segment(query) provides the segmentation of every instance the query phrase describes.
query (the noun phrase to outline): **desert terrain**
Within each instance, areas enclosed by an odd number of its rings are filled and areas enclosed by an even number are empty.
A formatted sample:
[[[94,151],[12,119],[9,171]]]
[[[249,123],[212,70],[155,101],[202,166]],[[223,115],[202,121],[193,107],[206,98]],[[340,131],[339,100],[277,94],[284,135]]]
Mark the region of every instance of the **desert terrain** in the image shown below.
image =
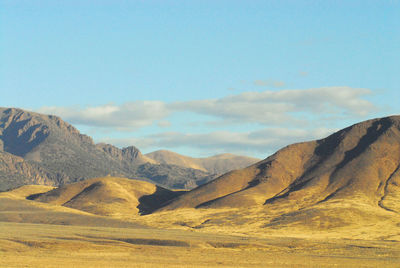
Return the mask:
[[[170,162],[165,161],[171,153],[159,152],[155,155],[143,156],[132,147],[120,149],[105,144],[97,145],[58,118],[35,114],[31,115],[18,110],[6,110],[3,120],[7,123],[2,136],[2,152],[0,164],[3,171],[3,187],[14,186],[0,193],[0,267],[400,267],[400,116],[394,116],[364,121],[341,130],[323,139],[289,145],[270,156],[246,167],[234,169],[217,177],[204,179],[204,175],[216,172],[215,168],[230,168],[244,159],[225,155],[206,159],[185,158],[174,154]],[[153,174],[157,180],[133,176],[144,169]],[[94,172],[81,177],[75,173],[86,168],[87,164]],[[27,151],[18,145],[22,142],[32,147]],[[112,169],[121,176],[106,174]],[[15,131],[26,136],[12,137]],[[142,163],[150,157],[154,157],[153,162]],[[54,173],[58,166],[65,173]],[[185,186],[200,184],[190,190]],[[76,161],[75,156],[86,161]],[[186,181],[185,174],[191,174]],[[212,159],[217,159],[213,166]]]
[[[387,221],[378,226],[368,226],[354,234],[354,228],[343,228],[333,232],[328,229],[324,232],[319,228],[313,229],[305,226],[260,229],[251,224],[245,227],[236,228],[227,224],[207,224],[207,217],[227,221],[228,215],[236,219],[253,217],[252,222],[258,222],[263,216],[254,217],[255,211],[240,214],[231,209],[205,210],[182,209],[173,214],[163,211],[148,215],[140,216],[137,208],[135,214],[129,215],[125,213],[110,215],[108,210],[93,210],[92,213],[60,205],[54,199],[48,203],[25,199],[41,193],[54,193],[53,186],[22,186],[14,191],[0,193],[0,267],[289,267],[398,267],[400,260],[400,245],[398,232]],[[99,178],[91,181],[96,182],[108,179],[114,183],[118,182],[127,183],[127,179],[113,178]],[[81,200],[81,196],[75,203],[75,207],[80,201],[83,208],[87,208],[88,198]],[[379,237],[378,229],[383,233],[397,233],[391,237]],[[115,203],[114,208],[120,207],[122,203]],[[365,219],[359,226],[367,223]],[[77,188],[78,184],[68,188]],[[136,191],[136,197],[141,196]],[[66,195],[64,189],[62,197]]]
[[[284,237],[259,238],[244,236],[234,236],[192,232],[179,230],[132,228],[69,226],[52,225],[44,224],[8,223],[2,222],[0,226],[0,262],[2,267],[398,267],[400,250],[398,242],[333,239],[322,239],[324,240]]]

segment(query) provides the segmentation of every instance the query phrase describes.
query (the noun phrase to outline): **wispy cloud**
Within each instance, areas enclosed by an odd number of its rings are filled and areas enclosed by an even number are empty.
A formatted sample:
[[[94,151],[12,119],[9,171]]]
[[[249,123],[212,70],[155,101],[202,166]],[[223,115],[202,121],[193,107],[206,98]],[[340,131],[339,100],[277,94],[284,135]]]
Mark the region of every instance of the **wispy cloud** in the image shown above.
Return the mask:
[[[219,131],[204,133],[193,133],[171,132],[165,132],[147,136],[142,138],[136,138],[114,139],[111,138],[102,140],[102,141],[118,145],[122,147],[132,144],[140,144],[141,148],[145,149],[150,148],[169,148],[169,149],[186,147],[187,148],[194,148],[198,150],[207,151],[216,153],[228,152],[232,152],[248,154],[250,152],[255,152],[267,155],[281,147],[292,143],[322,138],[334,132],[337,129],[318,128],[310,130],[300,129],[270,128],[260,130],[244,132]]]
[[[369,89],[362,89],[346,87],[325,87],[321,88],[298,90],[265,91],[261,92],[247,92],[218,99],[211,99],[181,102],[169,104],[169,108],[176,111],[188,111],[216,117],[234,123],[252,122],[254,123],[279,125],[292,124],[302,122],[305,114],[314,116],[323,115],[325,116],[343,114],[349,116],[364,116],[375,109],[374,105],[362,98],[372,93]]]
[[[162,119],[165,122],[159,122],[159,126],[169,126],[165,121],[169,115],[190,112],[214,117],[227,123],[257,123],[265,125],[282,125],[304,123],[304,115],[314,116],[336,116],[340,115],[353,116],[364,116],[375,109],[374,104],[362,98],[372,93],[369,89],[342,87],[325,87],[313,89],[252,92],[246,92],[217,99],[192,100],[180,102],[167,103],[162,101],[140,101],[128,102],[121,105],[112,104],[84,107],[42,107],[39,112],[58,115],[72,123],[90,126],[99,127],[138,128],[148,126]]]
[[[172,126],[170,125],[172,125],[170,121],[164,120],[163,121],[159,121],[157,124],[157,126],[158,126],[162,128],[167,128]]]
[[[229,152],[252,154],[252,152],[263,154],[271,153],[283,146],[295,142],[321,138],[334,130],[323,128],[330,125],[326,122],[332,122],[335,129],[338,121],[345,120],[363,119],[377,108],[372,103],[365,99],[372,92],[368,89],[345,87],[324,87],[310,89],[288,90],[253,92],[245,92],[215,99],[191,100],[179,102],[147,101],[140,101],[128,102],[120,105],[111,104],[83,107],[42,107],[39,112],[58,115],[69,122],[78,125],[91,127],[92,131],[101,130],[107,130],[109,137],[95,140],[107,142],[120,146],[135,145],[141,148],[167,148],[171,149],[183,147],[210,153]],[[154,126],[152,130],[143,134],[132,133],[132,138],[122,139],[114,138],[119,132],[137,130],[147,126]],[[191,116],[189,121],[179,119],[181,114],[185,119],[190,113],[202,115],[201,117]],[[210,120],[204,123],[204,116]],[[166,127],[172,132],[164,132]],[[246,130],[243,125],[249,126]]]
[[[280,88],[285,86],[287,84],[283,81],[269,80],[255,80],[254,83],[254,85],[259,86],[269,87]]]
[[[42,113],[59,115],[60,116],[71,123],[95,127],[100,127],[105,128],[109,127],[130,129],[143,127],[151,125],[156,121],[166,118],[170,113],[164,102],[158,101],[137,101],[133,102],[128,102],[121,105],[110,104],[97,106],[81,107],[43,107],[37,111]],[[165,123],[160,122],[160,124],[165,125]]]

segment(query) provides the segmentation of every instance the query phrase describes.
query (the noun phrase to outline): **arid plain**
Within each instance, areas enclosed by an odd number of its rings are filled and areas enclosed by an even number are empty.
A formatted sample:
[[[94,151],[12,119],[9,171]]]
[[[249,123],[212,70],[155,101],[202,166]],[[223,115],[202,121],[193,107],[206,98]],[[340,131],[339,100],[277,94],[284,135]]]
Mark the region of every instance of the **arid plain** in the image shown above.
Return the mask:
[[[240,214],[236,211],[220,209],[209,211],[189,209],[183,209],[174,214],[163,212],[142,216],[115,215],[109,216],[101,216],[62,206],[26,200],[25,196],[49,190],[53,187],[41,186],[25,186],[19,189],[0,194],[0,263],[2,267],[397,267],[400,262],[400,237],[392,224],[384,222],[379,226],[370,226],[367,219],[358,223],[360,227],[366,225],[357,232],[352,228],[342,228],[335,231],[315,229],[299,226],[291,228],[278,228],[266,229],[253,226],[266,214],[259,210]],[[225,220],[228,216],[240,218],[252,217],[251,224],[238,228],[224,224],[201,228],[201,223],[207,222],[206,218]],[[379,237],[379,232],[395,234],[391,238]],[[112,180],[121,180],[114,178],[104,178]]]
[[[214,160],[183,158],[174,153],[172,163],[159,163],[172,153],[159,152],[156,160],[149,160],[133,147],[119,149],[110,145],[95,145],[91,139],[57,117],[30,113],[15,109],[3,110],[2,125],[2,149],[0,156],[1,183],[2,188],[13,186],[11,190],[0,192],[0,267],[267,267],[400,267],[400,116],[395,116],[368,120],[341,130],[324,139],[289,145],[263,160],[216,176],[216,168],[227,168],[233,156],[218,157],[218,166]],[[126,174],[152,175],[151,179],[125,177]],[[185,190],[170,186],[183,185]],[[185,176],[190,176],[190,183],[185,182]],[[204,169],[200,174],[194,168]],[[243,161],[236,157],[234,161]]]

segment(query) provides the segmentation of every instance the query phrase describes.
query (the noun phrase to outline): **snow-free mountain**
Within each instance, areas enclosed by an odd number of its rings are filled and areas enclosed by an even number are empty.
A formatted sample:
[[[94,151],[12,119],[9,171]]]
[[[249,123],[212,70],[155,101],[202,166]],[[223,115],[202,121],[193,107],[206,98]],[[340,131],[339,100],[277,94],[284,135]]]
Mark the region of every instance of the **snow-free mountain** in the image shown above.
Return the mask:
[[[212,170],[200,169],[171,164],[166,161],[160,163],[153,159],[143,155],[136,147],[132,146],[121,149],[109,144],[95,144],[91,137],[82,134],[73,126],[54,115],[46,115],[14,108],[0,108],[0,190],[5,190],[28,184],[39,184],[55,186],[59,186],[95,177],[114,176],[132,178],[149,181],[168,188],[190,189],[209,181],[218,175]],[[235,164],[223,164],[235,168]],[[235,157],[231,163],[237,163]],[[253,163],[258,160],[254,159]]]

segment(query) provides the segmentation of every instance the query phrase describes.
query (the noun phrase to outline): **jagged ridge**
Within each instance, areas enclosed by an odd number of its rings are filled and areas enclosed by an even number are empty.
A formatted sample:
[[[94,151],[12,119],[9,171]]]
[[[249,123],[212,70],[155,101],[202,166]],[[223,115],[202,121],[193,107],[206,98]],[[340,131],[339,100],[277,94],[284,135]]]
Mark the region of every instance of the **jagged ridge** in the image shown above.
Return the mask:
[[[27,184],[42,184],[58,186],[95,177],[100,177],[108,175],[152,181],[169,188],[192,188],[213,178],[212,174],[187,168],[164,164],[158,165],[154,160],[142,155],[136,147],[132,146],[121,149],[111,145],[103,144],[96,145],[90,137],[80,134],[78,130],[58,117],[51,115],[44,115],[13,108],[0,108],[0,159],[0,190],[5,190]]]

